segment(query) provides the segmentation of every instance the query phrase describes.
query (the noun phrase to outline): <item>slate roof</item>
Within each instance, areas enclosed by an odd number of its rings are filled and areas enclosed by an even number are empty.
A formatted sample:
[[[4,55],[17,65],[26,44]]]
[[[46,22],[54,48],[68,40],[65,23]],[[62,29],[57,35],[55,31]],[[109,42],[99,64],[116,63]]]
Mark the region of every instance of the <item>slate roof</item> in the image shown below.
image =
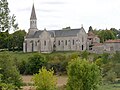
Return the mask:
[[[33,3],[33,5],[31,15],[30,19],[37,19],[36,16],[34,5]]]
[[[51,36],[52,37],[64,37],[77,36],[77,35],[81,29],[70,29],[68,30],[53,30],[47,31]],[[36,31],[34,35],[29,35],[29,34],[25,37],[28,38],[39,38],[39,37],[43,31],[42,29],[42,31],[40,30],[38,31]]]
[[[79,34],[80,29],[71,29],[67,30],[55,30],[55,36],[58,37],[66,37],[73,36],[77,36],[78,32]]]

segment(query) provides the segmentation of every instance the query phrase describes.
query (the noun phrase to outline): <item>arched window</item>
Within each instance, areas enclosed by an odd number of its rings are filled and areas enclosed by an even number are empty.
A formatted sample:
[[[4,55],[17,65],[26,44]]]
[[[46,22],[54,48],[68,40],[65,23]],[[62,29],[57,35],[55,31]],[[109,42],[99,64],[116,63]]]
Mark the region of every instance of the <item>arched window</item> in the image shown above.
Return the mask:
[[[75,43],[73,39],[73,41],[73,46]]]
[[[84,50],[84,46],[82,44],[82,50]]]
[[[34,43],[35,42],[31,41],[32,47],[32,53],[34,50]]]
[[[46,46],[46,41],[44,41],[44,46]]]
[[[25,42],[25,52],[27,52],[27,42]]]
[[[58,45],[60,45],[60,39],[58,42]]]
[[[65,42],[65,45],[67,45],[67,39]]]

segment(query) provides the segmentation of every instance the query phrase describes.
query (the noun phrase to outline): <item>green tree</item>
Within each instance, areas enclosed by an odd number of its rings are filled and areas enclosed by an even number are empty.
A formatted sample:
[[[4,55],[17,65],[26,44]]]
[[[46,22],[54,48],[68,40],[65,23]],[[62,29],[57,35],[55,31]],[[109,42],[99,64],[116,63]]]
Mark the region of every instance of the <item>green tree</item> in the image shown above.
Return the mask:
[[[78,59],[71,60],[68,65],[68,71],[67,69],[68,75],[67,90],[96,90],[98,85],[100,84],[101,78],[101,74],[99,68],[95,63],[91,63],[88,61],[87,61],[84,59],[76,58]]]
[[[10,16],[9,15],[10,11],[8,7],[8,3],[7,0],[1,0],[0,3],[0,31],[7,31],[8,30],[10,26],[9,27],[10,23],[9,25],[10,21]]]
[[[0,49],[6,49],[8,47],[8,43],[7,45],[8,41],[7,43],[9,34],[8,32],[0,32]]]
[[[41,69],[43,65],[44,66],[45,66],[47,62],[44,56],[39,54],[35,54],[35,55],[29,58],[28,57],[28,61],[26,65],[26,72],[24,73],[29,74],[33,74],[38,73],[39,69]]]
[[[3,31],[7,31],[8,33],[11,28],[17,29],[18,28],[18,24],[15,23],[15,16],[13,15],[14,16],[10,16],[10,10],[9,9],[7,0],[1,0],[0,3],[0,32]]]
[[[56,86],[57,82],[56,81],[56,77],[52,74],[54,74],[54,71],[53,70],[47,71],[46,68],[42,67],[41,71],[40,69],[39,72],[39,73],[34,75],[33,77],[33,81],[36,88],[36,90],[56,90]]]
[[[116,37],[113,31],[109,30],[99,30],[98,36],[100,37],[100,42],[102,42],[102,43],[106,41],[107,40],[112,39],[116,39]]]
[[[93,31],[92,25],[91,27],[90,25],[88,32]]]
[[[15,47],[18,51],[23,50],[23,47],[24,37],[26,34],[25,30],[17,30],[19,31],[15,31],[12,35],[11,40],[9,40],[12,44],[11,48],[13,49],[14,52]]]
[[[20,75],[19,72],[18,72],[16,67],[8,54],[2,54],[4,55],[0,55],[0,66],[1,68],[0,72],[2,75],[1,79],[2,83],[9,84],[11,84],[19,88],[20,88],[20,87],[22,84],[22,80]]]

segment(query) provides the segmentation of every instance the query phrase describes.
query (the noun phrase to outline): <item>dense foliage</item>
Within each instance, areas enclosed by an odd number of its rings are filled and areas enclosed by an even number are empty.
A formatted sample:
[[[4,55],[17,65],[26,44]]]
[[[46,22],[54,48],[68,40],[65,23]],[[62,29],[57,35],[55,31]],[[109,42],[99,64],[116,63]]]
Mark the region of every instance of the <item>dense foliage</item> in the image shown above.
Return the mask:
[[[12,85],[18,87],[19,89],[22,84],[22,80],[20,75],[17,69],[12,60],[12,58],[10,58],[10,56],[6,54],[2,55],[0,55],[0,69],[1,67],[0,72],[1,77],[0,80],[1,78],[1,83],[5,83],[3,85],[7,84],[8,85]]]
[[[16,31],[14,33],[10,34],[7,32],[0,32],[0,41],[1,45],[0,43],[0,49],[3,50],[13,50],[11,51],[19,50],[17,51],[23,50],[23,47],[24,37],[26,34],[25,30],[20,30]]]
[[[43,65],[44,66],[45,66],[47,62],[44,56],[42,55],[37,54],[33,56],[29,58],[28,57],[28,61],[26,65],[26,73],[29,74],[33,74],[38,73],[39,69],[41,69]]]
[[[68,77],[67,90],[96,90],[98,85],[100,84],[101,80],[101,73],[99,67],[94,63],[90,63],[92,62],[87,61],[84,59],[76,58],[78,59],[73,59],[70,63],[69,61],[68,67],[68,71],[67,69],[68,75]]]
[[[55,76],[53,75],[54,73],[54,71],[52,70],[47,71],[47,69],[43,67],[42,68],[40,71],[39,69],[39,73],[34,75],[33,80],[34,84],[36,88],[36,90],[56,90],[56,86],[57,82]]]

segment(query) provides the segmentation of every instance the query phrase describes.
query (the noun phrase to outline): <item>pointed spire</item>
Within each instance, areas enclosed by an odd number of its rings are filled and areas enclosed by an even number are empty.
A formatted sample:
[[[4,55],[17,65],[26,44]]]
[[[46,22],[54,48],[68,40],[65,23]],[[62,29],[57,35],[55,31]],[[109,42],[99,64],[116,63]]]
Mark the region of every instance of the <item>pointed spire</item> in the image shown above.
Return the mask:
[[[37,19],[36,16],[34,5],[33,3],[33,5],[31,15],[30,19]]]

